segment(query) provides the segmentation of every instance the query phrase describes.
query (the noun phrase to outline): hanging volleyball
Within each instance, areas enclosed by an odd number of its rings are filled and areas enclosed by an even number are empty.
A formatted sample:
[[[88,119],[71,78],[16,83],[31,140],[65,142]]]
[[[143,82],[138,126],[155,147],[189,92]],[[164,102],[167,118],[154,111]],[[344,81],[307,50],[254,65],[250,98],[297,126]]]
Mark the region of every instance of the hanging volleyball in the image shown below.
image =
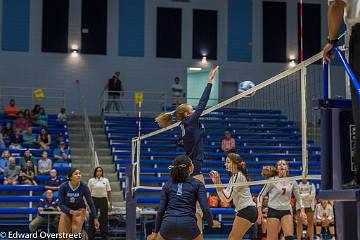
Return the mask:
[[[44,100],[45,96],[44,91],[41,89],[35,89],[34,91],[34,95],[36,99],[36,100],[40,101]]]

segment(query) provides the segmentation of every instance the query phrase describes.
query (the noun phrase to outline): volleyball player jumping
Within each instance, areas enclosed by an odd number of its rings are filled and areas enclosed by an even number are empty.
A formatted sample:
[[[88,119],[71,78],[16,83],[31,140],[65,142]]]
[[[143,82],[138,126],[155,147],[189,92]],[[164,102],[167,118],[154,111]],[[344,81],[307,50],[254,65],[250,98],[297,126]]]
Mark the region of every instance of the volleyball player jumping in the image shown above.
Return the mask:
[[[175,114],[176,121],[181,121],[180,127],[182,132],[182,137],[186,154],[193,162],[194,168],[192,175],[195,178],[199,180],[203,183],[205,183],[204,177],[202,173],[202,168],[204,157],[204,149],[203,145],[204,129],[203,125],[200,123],[199,119],[202,113],[205,109],[210,96],[212,85],[213,80],[220,66],[216,66],[211,72],[208,78],[208,83],[201,97],[198,105],[195,111],[192,106],[188,104],[182,104],[178,106],[174,112],[161,113],[155,120],[159,125],[161,127],[166,127],[172,124],[173,120],[173,115]],[[199,207],[197,207],[197,223],[201,232],[202,229],[202,214]]]

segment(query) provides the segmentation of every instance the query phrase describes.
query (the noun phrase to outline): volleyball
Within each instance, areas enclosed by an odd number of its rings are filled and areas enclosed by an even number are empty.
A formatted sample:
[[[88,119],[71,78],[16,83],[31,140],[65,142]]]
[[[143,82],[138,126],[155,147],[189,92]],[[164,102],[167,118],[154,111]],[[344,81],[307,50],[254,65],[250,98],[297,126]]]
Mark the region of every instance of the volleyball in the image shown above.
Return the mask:
[[[244,92],[250,89],[256,85],[251,81],[245,81],[240,83],[239,84],[238,90],[239,92],[240,93]],[[249,97],[254,95],[256,93],[254,92],[248,95],[247,96]]]

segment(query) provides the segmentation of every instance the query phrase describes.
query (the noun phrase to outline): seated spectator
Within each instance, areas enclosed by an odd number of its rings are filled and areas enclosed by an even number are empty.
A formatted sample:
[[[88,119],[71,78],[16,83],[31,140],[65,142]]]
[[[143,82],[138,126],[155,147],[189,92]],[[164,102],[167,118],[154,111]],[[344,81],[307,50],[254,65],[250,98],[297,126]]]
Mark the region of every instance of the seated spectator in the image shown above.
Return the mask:
[[[40,149],[47,150],[50,148],[51,144],[51,136],[47,131],[45,128],[41,128],[40,133],[38,136],[38,140],[37,140],[39,144],[40,148]]]
[[[13,133],[12,126],[13,125],[9,122],[7,122],[5,128],[2,129],[2,133],[4,142],[5,143],[5,147],[9,147],[9,146],[11,143],[11,137]]]
[[[54,198],[52,190],[47,190],[45,194],[45,198],[40,199],[40,201],[38,205],[38,214],[36,218],[29,224],[29,229],[31,233],[34,233],[41,225],[49,223],[49,224],[55,228],[55,232],[57,232],[58,224],[58,215],[51,214],[51,215],[44,214],[40,214],[40,212],[47,211],[60,211],[58,199]]]
[[[19,164],[20,167],[23,172],[26,167],[26,163],[27,161],[31,161],[33,166],[34,166],[34,172],[36,177],[37,173],[37,162],[36,160],[32,155],[29,149],[26,149],[23,154],[23,157],[20,159]]]
[[[33,123],[34,125],[42,127],[47,127],[48,123],[48,116],[45,112],[45,109],[41,107],[40,106],[39,112],[40,113],[36,115],[36,119],[34,116],[34,120],[35,120]]]
[[[0,159],[0,174],[2,175],[4,173],[5,169],[9,164],[9,160],[11,156],[10,152],[8,150],[4,150]]]
[[[227,153],[234,152],[236,151],[235,140],[236,139],[232,138],[230,131],[225,131],[224,136],[225,134],[225,138],[222,141],[221,149],[222,151]]]
[[[23,146],[27,148],[32,148],[36,146],[37,140],[37,134],[33,134],[33,132],[32,127],[30,127],[23,133],[23,137],[24,143],[23,141]]]
[[[69,150],[64,147],[66,147],[65,142],[60,142],[59,147],[53,150],[54,157],[56,161],[56,163],[54,163],[54,166],[68,166],[69,152]]]
[[[67,116],[65,112],[66,112],[65,108],[61,108],[60,111],[57,116],[57,121],[65,121],[67,120]]]
[[[21,132],[26,130],[27,128],[31,126],[31,121],[30,121],[25,118],[24,119],[24,114],[21,110],[18,114],[18,118],[13,121],[12,125],[14,132],[16,129],[20,129],[21,131]]]
[[[31,113],[29,109],[25,109],[23,114],[25,119],[26,119],[31,125],[32,119]]]
[[[3,137],[2,131],[2,127],[0,124],[0,149],[2,149],[6,148],[5,143]]]
[[[16,118],[18,113],[20,112],[20,109],[15,105],[15,101],[14,99],[10,99],[9,104],[9,105],[4,108],[6,116],[10,118]]]
[[[65,142],[65,137],[63,132],[59,132],[57,137],[56,140],[56,145],[57,147],[60,143],[61,142]]]
[[[22,183],[26,185],[37,185],[37,184],[34,179],[35,175],[35,169],[32,161],[31,160],[27,160],[24,169],[21,169]]]
[[[48,158],[48,154],[45,150],[42,154],[41,160],[40,158],[38,161],[38,171],[39,175],[49,175],[52,168],[52,161]]]
[[[321,200],[319,204],[316,205],[315,212],[316,233],[316,239],[321,239],[321,232],[322,228],[329,228],[329,231],[332,238],[334,237],[334,215],[333,208],[329,202],[325,200]]]
[[[50,176],[51,176],[50,180],[46,182],[44,187],[45,187],[46,190],[52,190],[55,198],[58,198],[58,191],[63,181],[62,180],[62,179],[57,176],[57,172],[56,169],[52,169],[50,172]]]
[[[22,147],[23,142],[24,142],[22,134],[20,129],[18,127],[18,130],[17,128],[11,137],[11,143],[9,147],[9,148],[14,149],[21,149]]]
[[[36,119],[40,112],[40,108],[42,107],[38,104],[36,104],[31,112],[32,115],[32,119]]]
[[[20,167],[18,166],[16,166],[16,161],[14,157],[10,157],[9,160],[9,165],[5,168],[4,173],[4,180],[3,184],[8,185],[14,185],[18,184],[18,180],[20,173]]]

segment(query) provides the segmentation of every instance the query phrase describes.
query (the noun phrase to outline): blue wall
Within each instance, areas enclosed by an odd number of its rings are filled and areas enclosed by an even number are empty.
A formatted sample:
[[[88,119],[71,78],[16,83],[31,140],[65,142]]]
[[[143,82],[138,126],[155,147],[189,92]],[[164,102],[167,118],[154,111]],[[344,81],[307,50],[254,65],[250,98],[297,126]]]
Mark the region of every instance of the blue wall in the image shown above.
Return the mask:
[[[144,0],[119,0],[119,55],[121,56],[144,57],[144,22],[145,10],[144,12],[145,5]]]
[[[2,19],[2,50],[9,51],[22,51],[26,52],[29,51],[29,31],[30,21],[29,23],[30,15],[30,0],[3,0]]]
[[[228,5],[228,61],[251,62],[252,60],[252,0],[229,0]]]

